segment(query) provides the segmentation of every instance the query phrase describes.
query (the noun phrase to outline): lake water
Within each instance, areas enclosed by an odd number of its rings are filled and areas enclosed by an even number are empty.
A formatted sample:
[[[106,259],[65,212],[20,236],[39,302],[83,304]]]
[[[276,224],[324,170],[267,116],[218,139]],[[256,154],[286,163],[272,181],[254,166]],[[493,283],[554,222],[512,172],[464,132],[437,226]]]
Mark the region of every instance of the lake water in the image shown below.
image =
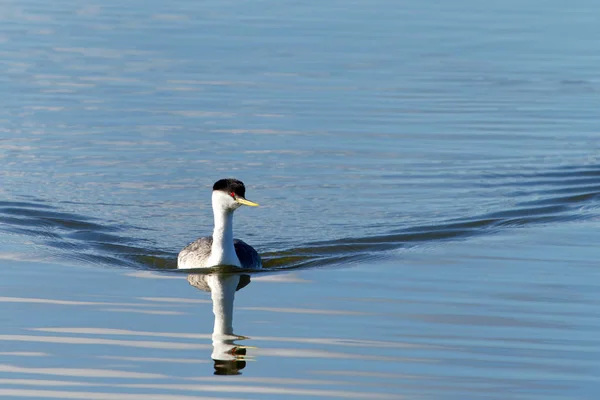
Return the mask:
[[[0,10],[0,398],[135,400],[327,398],[370,399],[599,399],[600,393],[600,271],[598,267],[600,232],[600,3],[591,0],[507,2],[361,1],[289,2],[271,1],[76,1],[4,0]],[[175,254],[190,241],[212,231],[210,192],[213,181],[230,176],[246,182],[248,198],[262,205],[236,211],[234,233],[258,249],[267,268],[262,273],[175,272]]]

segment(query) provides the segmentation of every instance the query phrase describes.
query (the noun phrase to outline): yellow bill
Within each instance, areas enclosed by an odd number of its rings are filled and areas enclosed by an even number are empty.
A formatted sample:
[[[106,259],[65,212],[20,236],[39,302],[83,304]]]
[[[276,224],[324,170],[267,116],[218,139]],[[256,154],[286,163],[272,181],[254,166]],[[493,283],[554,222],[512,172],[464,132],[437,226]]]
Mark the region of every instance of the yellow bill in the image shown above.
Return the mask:
[[[259,204],[248,200],[244,198],[240,197],[238,197],[234,200],[240,204],[246,205],[249,206],[259,206]]]

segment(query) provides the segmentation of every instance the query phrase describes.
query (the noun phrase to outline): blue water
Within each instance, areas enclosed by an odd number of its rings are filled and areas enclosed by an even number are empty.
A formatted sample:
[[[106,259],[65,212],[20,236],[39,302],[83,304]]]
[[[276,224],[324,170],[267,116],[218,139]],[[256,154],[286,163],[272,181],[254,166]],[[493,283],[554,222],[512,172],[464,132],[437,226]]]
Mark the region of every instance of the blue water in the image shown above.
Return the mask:
[[[599,387],[597,280],[600,162],[598,97],[600,90],[599,4],[585,0],[567,4],[556,1],[485,3],[466,0],[451,3],[372,1],[301,3],[265,1],[90,2],[25,0],[0,3],[0,249],[0,397],[99,399],[277,398],[596,399]],[[234,342],[213,342],[213,304],[200,275],[189,277],[174,270],[176,253],[189,242],[212,231],[210,187],[223,176],[244,180],[248,196],[262,207],[236,211],[234,233],[261,252],[268,272],[250,275],[235,296]],[[235,360],[215,365],[214,356],[222,346],[237,346]]]

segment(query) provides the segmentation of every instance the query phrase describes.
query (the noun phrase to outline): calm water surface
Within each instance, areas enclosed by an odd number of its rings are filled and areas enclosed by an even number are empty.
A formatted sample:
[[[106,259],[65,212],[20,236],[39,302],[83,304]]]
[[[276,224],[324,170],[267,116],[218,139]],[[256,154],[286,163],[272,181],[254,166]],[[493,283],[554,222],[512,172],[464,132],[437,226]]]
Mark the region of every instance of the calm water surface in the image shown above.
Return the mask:
[[[0,4],[0,305],[0,398],[139,399],[253,398],[596,399],[600,390],[600,290],[598,266],[600,175],[600,52],[597,2],[515,1],[490,4],[466,0],[445,4],[429,1],[329,1],[313,4],[267,1],[148,2],[7,0]],[[210,187],[217,179],[232,176],[245,181],[248,197],[263,206],[236,212],[235,234],[259,249],[269,270],[258,274],[201,272],[190,276],[173,270],[176,253],[188,242],[211,231]]]

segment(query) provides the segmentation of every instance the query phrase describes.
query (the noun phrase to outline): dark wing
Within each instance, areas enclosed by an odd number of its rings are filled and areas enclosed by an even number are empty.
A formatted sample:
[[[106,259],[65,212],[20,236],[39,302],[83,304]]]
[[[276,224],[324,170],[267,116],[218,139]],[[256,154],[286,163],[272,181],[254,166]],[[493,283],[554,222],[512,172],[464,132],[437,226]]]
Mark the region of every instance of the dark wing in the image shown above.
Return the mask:
[[[242,268],[251,269],[255,269],[262,268],[262,262],[260,257],[256,250],[252,247],[243,241],[238,239],[234,239],[234,247]]]

